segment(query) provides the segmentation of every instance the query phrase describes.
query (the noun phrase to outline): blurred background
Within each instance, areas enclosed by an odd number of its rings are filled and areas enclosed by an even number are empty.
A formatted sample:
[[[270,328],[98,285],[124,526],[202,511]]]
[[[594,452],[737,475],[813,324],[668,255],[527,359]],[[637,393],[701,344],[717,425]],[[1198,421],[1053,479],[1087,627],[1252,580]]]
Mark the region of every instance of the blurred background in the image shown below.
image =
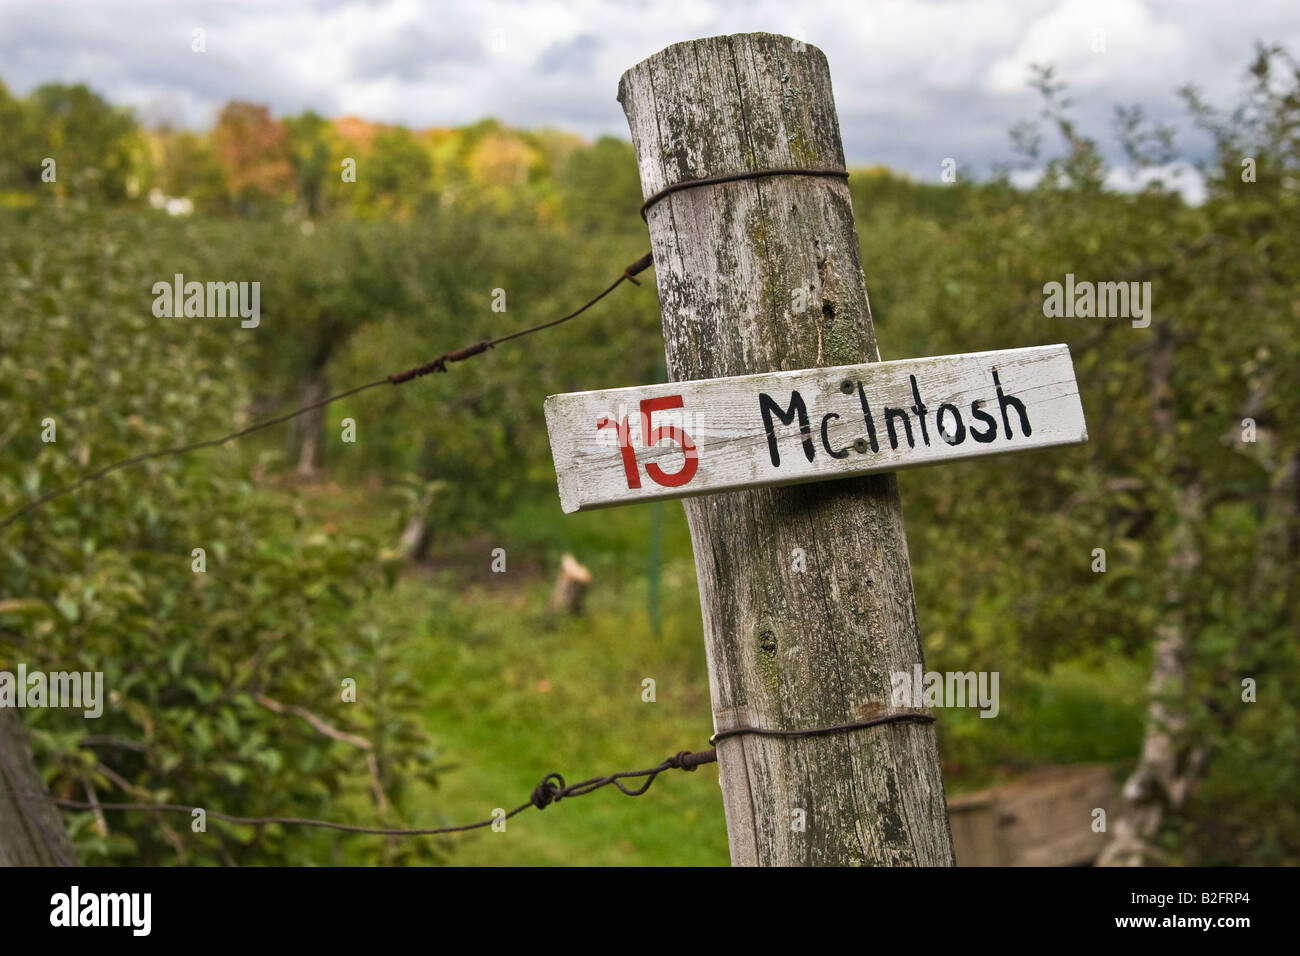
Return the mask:
[[[884,359],[1068,342],[1073,353],[1091,440],[1083,446],[906,472],[900,478],[927,669],[1000,672],[1000,715],[949,709],[937,725],[960,862],[1095,862],[1108,836],[1092,830],[1091,807],[1140,823],[1142,863],[1295,865],[1300,859],[1300,663],[1298,659],[1300,251],[1300,15],[1282,5],[1112,3],[807,5],[660,4],[421,4],[340,1],[280,4],[0,3],[0,513],[127,455],[208,438],[577,307],[648,249],[636,162],[614,94],[620,72],[672,41],[764,29],[820,46],[830,61],[875,324]],[[664,377],[658,303],[652,283],[624,287],[575,322],[400,387],[370,391],[232,444],[115,473],[0,530],[0,670],[103,670],[111,701],[98,721],[52,708],[21,713],[38,770],[55,797],[92,802],[185,802],[239,815],[295,815],[382,826],[458,825],[519,804],[549,770],[580,780],[703,747],[712,729],[695,573],[684,513],[675,501],[566,516],[560,510],[542,412],[546,394],[651,382]],[[63,812],[79,859],[102,864],[726,864],[727,843],[715,767],[662,779],[637,801],[609,792],[509,821],[508,832],[416,841],[209,822],[205,834],[147,812]],[[1152,282],[1153,322],[1043,316],[1043,285],[1078,279]],[[155,318],[153,283],[186,280],[260,282],[260,325],[244,330],[236,318]],[[998,835],[995,810],[1011,799],[1032,803],[1033,832]]]

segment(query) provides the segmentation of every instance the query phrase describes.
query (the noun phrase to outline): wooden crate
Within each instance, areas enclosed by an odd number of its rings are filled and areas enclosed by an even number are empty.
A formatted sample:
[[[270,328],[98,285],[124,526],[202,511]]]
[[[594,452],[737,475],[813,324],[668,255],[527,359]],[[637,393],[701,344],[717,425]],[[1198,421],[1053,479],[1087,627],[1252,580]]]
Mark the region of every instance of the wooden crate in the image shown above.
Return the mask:
[[[1039,768],[1014,782],[951,798],[948,803],[957,865],[962,866],[1068,866],[1089,865],[1095,860],[1109,836],[1104,832],[1093,832],[1094,810],[1102,807],[1110,817],[1119,790],[1107,765],[1069,765]]]

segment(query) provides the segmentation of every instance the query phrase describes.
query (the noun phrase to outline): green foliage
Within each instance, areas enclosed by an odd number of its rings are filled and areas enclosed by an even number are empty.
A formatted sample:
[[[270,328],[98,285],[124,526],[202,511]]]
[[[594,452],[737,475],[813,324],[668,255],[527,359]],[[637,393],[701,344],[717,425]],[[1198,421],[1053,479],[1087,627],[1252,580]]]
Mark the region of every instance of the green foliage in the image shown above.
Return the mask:
[[[297,178],[297,195],[306,216],[312,219],[317,218],[323,211],[325,184],[333,168],[330,163],[329,124],[328,120],[312,111],[307,111],[297,116],[286,118],[284,122]]]
[[[0,129],[6,132],[0,144],[0,200],[21,190],[30,191],[39,181],[39,167],[37,135],[23,102],[15,98],[4,83],[0,80]]]
[[[412,384],[368,394],[331,412],[332,424],[352,415],[366,438],[366,454],[358,456],[350,446],[331,443],[326,458],[357,477],[375,469],[443,482],[453,491],[439,500],[438,525],[452,532],[476,530],[526,496],[533,499],[554,493],[554,481],[540,399],[550,393],[650,379],[658,349],[646,346],[657,332],[656,304],[648,289],[626,288],[564,328],[511,343]],[[408,368],[479,340],[509,333],[565,314],[609,284],[644,251],[644,238],[615,239],[521,226],[483,211],[468,217],[439,215],[402,228],[386,227],[397,238],[388,263],[387,280],[403,297],[390,308],[360,308],[358,314],[368,316],[329,374],[338,382],[366,381]]]
[[[102,669],[117,697],[98,725],[54,711],[29,715],[42,768],[59,796],[129,799],[127,789],[231,812],[377,820],[475,820],[558,765],[601,771],[642,763],[646,748],[691,746],[707,697],[684,524],[671,507],[665,562],[665,641],[654,643],[642,613],[648,547],[643,511],[559,517],[541,407],[545,394],[653,381],[662,348],[651,285],[623,289],[566,327],[508,344],[410,384],[358,394],[285,432],[124,472],[51,505],[0,534],[0,655],[33,667]],[[1111,194],[1096,142],[1074,123],[1061,83],[1042,70],[1043,122],[1016,131],[1022,150],[1045,174],[1032,190],[1002,180],[937,186],[867,170],[850,179],[877,333],[886,359],[1068,342],[1092,438],[1085,446],[905,473],[901,478],[927,668],[1001,673],[1001,719],[945,714],[940,742],[954,793],[1042,762],[1107,761],[1122,770],[1135,757],[1142,734],[1151,648],[1158,627],[1179,620],[1189,638],[1186,733],[1215,753],[1204,787],[1163,834],[1175,861],[1290,863],[1300,860],[1295,679],[1299,387],[1297,184],[1300,75],[1280,51],[1261,49],[1241,105],[1222,113],[1188,90],[1193,119],[1217,144],[1204,205],[1190,206],[1158,184],[1136,194]],[[646,250],[634,156],[626,143],[512,131],[495,122],[422,133],[306,114],[281,121],[242,107],[216,133],[164,135],[156,182],[208,214],[183,223],[130,212],[7,211],[0,233],[5,300],[0,307],[0,506],[12,508],[117,456],[215,434],[331,389],[372,381],[475,342],[560,316],[599,291]],[[471,862],[561,861],[586,839],[588,860],[622,861],[621,826],[636,834],[629,860],[678,862],[697,815],[718,813],[713,788],[660,825],[645,807],[580,809],[513,855],[491,840],[466,851]],[[172,821],[190,862],[430,860],[448,844],[332,841],[311,833],[210,826],[205,838]],[[178,271],[190,278],[261,282],[262,322],[152,319],[150,285]],[[1044,316],[1043,286],[1070,273],[1081,280],[1151,282],[1152,323]],[[150,817],[112,817],[105,837],[88,814],[69,817],[81,851],[89,860],[175,861],[174,844]],[[545,613],[546,570],[567,550],[597,571],[590,618],[562,627]],[[13,117],[14,143],[48,129],[39,110],[104,111],[66,88],[20,101],[0,90],[0,120]],[[1130,162],[1149,169],[1172,156],[1178,139],[1129,106],[1115,117]],[[376,810],[364,754],[258,702],[258,693],[372,740],[388,811]],[[398,533],[420,508],[433,526],[433,562],[391,590]],[[324,435],[322,463],[332,483],[298,486],[287,478],[285,438]],[[30,196],[30,164],[0,150],[0,190]],[[497,543],[525,583],[508,591],[479,578]],[[680,694],[652,721],[634,691],[644,675]],[[434,792],[429,730],[462,766]],[[259,165],[241,166],[239,128],[266,145]],[[716,829],[692,862],[722,860]],[[338,701],[343,676],[357,678],[359,703]],[[130,133],[84,135],[120,152]],[[42,418],[57,419],[59,443],[39,442]],[[190,572],[191,548],[207,548],[208,573]],[[357,158],[357,184],[339,179],[340,159]],[[1241,703],[1241,679],[1258,680],[1258,703]],[[342,419],[355,420],[358,442],[339,440]],[[1256,422],[1258,441],[1242,441],[1242,419]],[[1181,588],[1169,583],[1194,554]]]
[[[130,112],[115,108],[84,85],[44,84],[33,91],[25,100],[17,101],[0,82],[0,127],[5,134],[0,144],[0,190],[25,190],[28,194],[88,200],[122,201],[138,193],[148,165],[146,144]],[[46,159],[54,160],[52,181],[42,179]]]
[[[64,497],[0,533],[0,669],[103,671],[107,703],[100,719],[55,709],[28,712],[37,759],[54,794],[75,799],[182,803],[238,815],[292,815],[376,821],[401,819],[403,784],[429,778],[430,751],[406,720],[411,687],[400,671],[383,673],[375,637],[354,616],[365,600],[390,585],[393,569],[374,541],[330,532],[308,521],[292,496],[262,492],[241,477],[249,463],[236,447],[142,465]],[[10,217],[0,232],[0,264],[7,293],[0,330],[0,401],[5,467],[0,476],[0,505],[6,512],[115,458],[220,433],[247,418],[240,327],[201,319],[157,320],[151,314],[151,284],[174,271],[221,273],[223,264],[202,230],[155,218],[155,216]],[[112,815],[104,834],[83,814],[70,821],[83,860],[149,862],[358,862],[388,858],[389,849],[372,839],[339,847],[310,831],[235,827],[210,819],[206,834],[191,833],[184,817],[161,822],[135,815]],[[374,810],[365,752],[323,736],[299,715],[275,712],[275,704],[304,708],[328,724],[371,740],[386,789],[388,813]],[[357,704],[341,702],[342,680],[357,682]],[[43,420],[54,419],[56,442],[42,442]],[[206,572],[193,571],[195,548],[205,551]]]
[[[160,171],[155,186],[166,196],[188,198],[197,210],[216,211],[229,209],[223,175],[211,145],[206,138],[194,133],[183,131],[162,131],[157,136],[160,159],[158,165]]]
[[[1193,208],[1157,188],[1127,197],[1102,192],[1095,149],[1055,106],[1048,106],[1068,150],[1034,190],[1020,193],[997,184],[953,189],[951,213],[940,222],[917,223],[896,240],[897,185],[871,180],[858,184],[865,260],[881,269],[872,289],[878,327],[891,357],[1068,342],[1074,358],[1091,440],[1085,447],[1022,456],[1013,467],[970,463],[901,476],[926,651],[946,669],[1001,669],[1004,682],[1096,650],[1146,663],[1158,625],[1180,621],[1189,642],[1187,685],[1173,704],[1190,721],[1183,738],[1226,756],[1224,765],[1212,764],[1205,794],[1168,833],[1175,860],[1223,860],[1212,819],[1224,820],[1225,775],[1249,773],[1260,806],[1295,827],[1300,817],[1293,790],[1277,785],[1275,765],[1245,771],[1239,754],[1271,752],[1280,763],[1300,759],[1292,734],[1267,730],[1255,710],[1267,712],[1274,728],[1296,726],[1300,712],[1272,681],[1296,679],[1296,616],[1298,413],[1296,317],[1300,248],[1295,241],[1297,140],[1288,134],[1300,119],[1300,79],[1291,67],[1280,78],[1268,70],[1279,58],[1265,54],[1245,109],[1214,120],[1224,154],[1209,169],[1209,202]],[[1151,281],[1154,312],[1149,329],[1121,319],[1047,319],[1042,313],[1042,286],[1068,273],[1086,281]],[[1241,808],[1233,812],[1237,858],[1294,862],[1300,850],[1283,825],[1247,835]],[[1263,173],[1245,183],[1238,150],[1253,142]],[[1259,703],[1242,703],[1244,678],[1260,682]],[[1093,572],[1094,548],[1107,551],[1106,573]],[[1183,586],[1172,588],[1174,569],[1193,563]],[[1257,423],[1259,440],[1243,441],[1245,418]],[[1072,747],[1076,760],[1096,748]],[[1183,507],[1200,501],[1190,520]]]
[[[372,150],[372,157],[358,178],[356,203],[369,217],[390,218],[401,212],[417,212],[428,206],[432,196],[429,186],[432,173],[432,160],[411,132],[403,127],[383,129],[376,135]]]

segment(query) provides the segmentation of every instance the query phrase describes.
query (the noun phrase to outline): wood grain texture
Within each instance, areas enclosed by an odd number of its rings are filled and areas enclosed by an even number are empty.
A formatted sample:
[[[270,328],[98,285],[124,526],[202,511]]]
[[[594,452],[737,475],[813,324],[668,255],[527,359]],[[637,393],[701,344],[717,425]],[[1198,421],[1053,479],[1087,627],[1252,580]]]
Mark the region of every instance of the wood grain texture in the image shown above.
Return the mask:
[[[700,589],[715,727],[720,730],[742,725],[800,728],[840,723],[878,712],[889,704],[889,673],[923,663],[896,478],[887,474],[795,486],[761,488],[686,500]],[[677,381],[878,361],[849,192],[839,179],[781,176],[682,190],[654,205],[648,215],[670,378]],[[734,737],[719,743],[719,763],[732,859],[738,865],[953,865],[953,855],[933,726],[894,722],[858,732],[811,738]],[[719,174],[784,166],[843,166],[843,155],[826,60],[819,50],[776,35],[750,34],[677,43],[633,67],[620,80],[619,99],[627,114],[646,197],[670,183]],[[807,310],[791,311],[796,288],[807,295]],[[806,830],[795,829],[795,810],[806,812]],[[806,571],[792,558],[798,548],[806,557]]]
[[[1038,347],[564,394],[547,397],[545,410],[563,510],[569,512],[656,499],[692,496],[754,487],[826,480],[1086,441],[1086,427],[1067,345]],[[681,475],[683,484],[661,484],[646,472],[651,462],[667,475]],[[641,402],[664,399],[681,406],[641,414]],[[612,423],[628,420],[622,443]],[[637,459],[630,476],[625,456],[629,450]]]

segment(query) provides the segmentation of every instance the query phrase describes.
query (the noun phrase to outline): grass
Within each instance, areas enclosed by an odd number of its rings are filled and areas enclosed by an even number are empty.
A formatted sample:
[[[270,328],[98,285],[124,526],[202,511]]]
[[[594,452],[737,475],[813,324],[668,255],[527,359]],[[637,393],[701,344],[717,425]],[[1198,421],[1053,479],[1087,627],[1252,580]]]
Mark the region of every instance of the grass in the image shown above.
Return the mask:
[[[698,601],[686,530],[680,507],[666,511],[665,543],[671,555],[662,570],[662,623],[656,638],[647,611],[645,540],[650,532],[651,506],[566,517],[553,502],[516,511],[496,532],[479,537],[440,542],[431,562],[408,573],[384,602],[379,625],[406,634],[401,662],[426,692],[423,720],[450,770],[440,775],[439,786],[412,801],[407,816],[444,825],[480,820],[523,803],[545,774],[558,771],[571,783],[617,771],[650,767],[681,749],[704,750],[712,730]],[[716,765],[690,773],[668,772],[641,798],[627,798],[612,787],[510,819],[504,832],[482,831],[448,840],[449,862],[459,865],[726,865],[728,851]],[[582,617],[554,617],[548,608],[552,575],[565,549],[592,567],[594,582]],[[506,548],[506,572],[491,572],[491,550]],[[642,700],[646,678],[654,680],[655,701]]]
[[[559,772],[570,783],[618,771],[652,766],[681,749],[704,749],[712,727],[700,613],[688,529],[679,503],[662,504],[661,620],[657,636],[649,615],[649,549],[654,504],[564,516],[554,500],[521,503],[489,532],[436,539],[428,562],[412,567],[366,616],[398,640],[400,663],[423,691],[422,722],[437,746],[443,770],[434,789],[413,789],[405,810],[409,825],[456,825],[489,818],[494,810],[518,807],[547,772]],[[976,711],[946,711],[938,725],[946,791],[951,795],[997,783],[1040,764],[1121,760],[1136,750],[1142,725],[1146,668],[1129,661],[1097,658],[1063,662],[1047,672],[1003,673],[1001,720],[982,720]],[[689,774],[668,771],[641,798],[628,798],[611,788],[512,818],[503,832],[481,831],[449,838],[442,846],[453,865],[725,865],[729,859],[716,764]],[[355,530],[384,527],[383,500],[370,489],[327,483],[305,488],[308,506],[323,522]],[[553,574],[566,550],[592,569],[595,579],[582,617],[555,617],[547,610]],[[493,548],[506,549],[506,571],[491,571]],[[642,700],[645,679],[655,681],[655,702]]]

